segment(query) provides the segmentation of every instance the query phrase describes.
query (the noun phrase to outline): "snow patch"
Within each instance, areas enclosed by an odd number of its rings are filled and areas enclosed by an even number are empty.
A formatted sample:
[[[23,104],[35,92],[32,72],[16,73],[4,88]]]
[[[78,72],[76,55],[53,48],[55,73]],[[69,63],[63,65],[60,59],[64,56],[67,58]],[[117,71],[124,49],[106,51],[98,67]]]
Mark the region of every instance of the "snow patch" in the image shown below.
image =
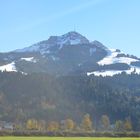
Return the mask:
[[[70,40],[70,44],[73,45],[81,44],[79,43],[81,42],[80,39],[76,39],[74,40]]]
[[[107,65],[119,63],[124,63],[129,65],[133,62],[135,62],[139,61],[139,60],[127,57],[118,57],[116,56],[122,52],[117,52],[116,49],[108,49],[108,55],[104,58],[98,62],[98,64],[104,66],[102,65]]]
[[[104,77],[109,76],[113,76],[118,74],[122,74],[120,73],[125,72],[127,74],[135,73],[136,74],[140,74],[140,67],[130,66],[132,67],[128,70],[122,70],[124,71],[116,70],[112,70],[100,71],[88,72],[87,75],[89,76],[93,74],[96,76],[103,76]]]
[[[4,72],[2,71],[13,72],[11,71],[16,72],[17,72],[15,64],[15,62],[11,62],[13,63],[5,64],[7,65],[0,66],[0,71]]]
[[[36,59],[35,61],[34,57],[29,57],[27,58],[21,58],[21,60],[24,60],[30,62],[36,63]]]
[[[109,71],[102,71],[88,72],[87,75],[89,76],[93,74],[96,76],[104,76],[102,77],[109,76],[113,76],[117,74],[119,74],[123,71],[115,71],[111,70]]]
[[[57,45],[60,45],[59,49],[63,49],[61,48],[65,45],[73,45],[82,44],[86,44],[90,42],[86,39],[86,38],[79,34],[75,32],[70,32],[64,35],[60,36],[57,37]]]
[[[57,45],[60,45],[59,49],[63,49],[61,48],[65,45],[76,45],[81,43],[81,40],[79,39],[72,39],[74,40],[67,38],[61,38],[61,37],[57,40],[59,40],[57,43]]]
[[[132,66],[130,67],[134,68],[134,72],[137,74],[140,74],[140,67]]]
[[[127,57],[119,57],[121,58],[117,58],[113,59],[116,60],[113,62],[120,63],[125,63],[129,65],[133,62],[135,62],[139,61],[139,60]]]

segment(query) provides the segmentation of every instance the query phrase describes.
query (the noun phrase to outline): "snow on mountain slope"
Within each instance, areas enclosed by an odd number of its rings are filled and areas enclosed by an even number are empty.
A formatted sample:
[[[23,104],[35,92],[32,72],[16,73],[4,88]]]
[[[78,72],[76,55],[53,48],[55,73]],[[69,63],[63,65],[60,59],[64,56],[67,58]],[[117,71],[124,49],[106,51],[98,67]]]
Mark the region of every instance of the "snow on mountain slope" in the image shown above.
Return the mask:
[[[35,57],[29,57],[27,58],[21,58],[21,60],[24,60],[30,62],[36,63],[37,61],[33,58]]]
[[[60,51],[60,48],[61,50],[63,46],[71,45],[84,44],[88,44],[89,42],[89,40],[85,38],[85,37],[78,33],[74,31],[72,31],[60,36],[51,36],[49,39],[38,43],[26,48],[20,49],[15,50],[14,52],[41,52],[39,53],[43,54],[49,51],[48,49],[51,47],[55,46],[57,45]]]
[[[88,72],[87,75],[89,76],[94,74],[96,76],[103,76],[104,77],[109,76],[113,76],[117,74],[121,74],[122,72],[123,71],[119,71],[115,70],[117,71],[113,70],[109,70],[107,71],[100,71]]]
[[[59,50],[60,49],[64,46],[62,45],[73,45],[82,44],[86,44],[90,42],[83,36],[76,32],[70,32],[68,33],[63,35],[59,37],[57,37],[57,45],[61,45],[60,46]]]
[[[92,42],[90,42],[87,38],[80,34],[74,31],[72,31],[60,36],[50,36],[47,40],[41,41],[29,47],[17,50],[7,53],[4,54],[0,54],[0,64],[8,64],[6,65],[0,66],[0,70],[3,71],[6,69],[8,71],[16,71],[16,69],[22,72],[28,73],[37,72],[45,72],[49,74],[54,74],[63,75],[79,73],[87,73],[87,75],[96,74],[94,75],[100,76],[98,75],[107,76],[112,76],[120,73],[125,72],[129,74],[134,71],[139,74],[140,74],[140,59],[134,56],[126,55],[119,50],[115,49],[110,49],[98,41],[96,40]]]
[[[122,70],[124,71],[116,70],[110,70],[100,71],[88,72],[87,75],[89,76],[94,74],[96,76],[103,76],[104,77],[109,76],[113,76],[118,74],[122,74],[120,73],[125,72],[127,74],[135,73],[136,74],[140,74],[140,68],[139,67],[131,66],[132,67],[128,70]]]
[[[63,49],[61,48],[65,45],[76,45],[81,43],[81,40],[79,39],[72,39],[74,40],[67,38],[63,40],[63,38],[61,39],[62,38],[58,39],[61,41],[58,41],[57,45],[60,45],[59,49]]]
[[[131,67],[135,67],[134,68],[135,73],[140,74],[140,67],[133,66]]]
[[[107,65],[119,63],[124,63],[129,65],[133,62],[135,62],[139,61],[139,60],[127,57],[118,57],[116,56],[122,52],[115,51],[117,50],[115,49],[108,49],[107,52],[108,50],[108,55],[104,58],[98,62],[98,64],[104,66],[102,65]]]
[[[14,62],[1,66],[0,67],[0,71],[5,71],[10,72],[14,71],[12,72],[17,72],[15,64],[15,62]]]

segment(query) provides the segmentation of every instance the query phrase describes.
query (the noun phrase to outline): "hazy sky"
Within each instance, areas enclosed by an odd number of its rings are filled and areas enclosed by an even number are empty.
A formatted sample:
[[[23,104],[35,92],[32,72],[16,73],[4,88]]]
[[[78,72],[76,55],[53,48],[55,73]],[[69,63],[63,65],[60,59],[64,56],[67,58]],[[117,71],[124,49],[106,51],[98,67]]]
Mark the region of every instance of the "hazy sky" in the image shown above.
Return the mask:
[[[13,50],[19,48],[27,47],[39,41],[47,39],[51,35],[59,35],[75,30],[80,33],[86,36],[90,40],[97,40],[101,42],[108,47],[121,49],[124,52],[136,55],[140,57],[140,0],[0,0],[0,50],[1,52]]]

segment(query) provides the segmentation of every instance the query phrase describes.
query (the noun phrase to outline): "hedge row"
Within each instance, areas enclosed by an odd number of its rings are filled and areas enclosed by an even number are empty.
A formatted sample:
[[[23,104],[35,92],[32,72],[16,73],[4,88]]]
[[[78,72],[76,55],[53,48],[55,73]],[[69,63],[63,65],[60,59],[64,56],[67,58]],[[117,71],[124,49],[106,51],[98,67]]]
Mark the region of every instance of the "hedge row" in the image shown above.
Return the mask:
[[[58,136],[62,137],[60,136],[65,137],[140,137],[140,132],[83,132],[85,133],[81,132],[83,133],[77,132],[54,132],[38,131],[0,131],[0,136]]]

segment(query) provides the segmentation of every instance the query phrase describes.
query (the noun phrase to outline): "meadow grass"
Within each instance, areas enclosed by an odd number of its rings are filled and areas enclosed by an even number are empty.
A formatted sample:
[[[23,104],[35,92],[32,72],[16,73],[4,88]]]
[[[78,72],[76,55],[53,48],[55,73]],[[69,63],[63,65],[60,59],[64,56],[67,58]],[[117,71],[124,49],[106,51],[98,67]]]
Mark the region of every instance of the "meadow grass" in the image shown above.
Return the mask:
[[[109,138],[105,137],[103,138],[95,137],[97,138],[93,137],[92,138],[90,137],[0,137],[0,140],[140,140],[140,138]]]

